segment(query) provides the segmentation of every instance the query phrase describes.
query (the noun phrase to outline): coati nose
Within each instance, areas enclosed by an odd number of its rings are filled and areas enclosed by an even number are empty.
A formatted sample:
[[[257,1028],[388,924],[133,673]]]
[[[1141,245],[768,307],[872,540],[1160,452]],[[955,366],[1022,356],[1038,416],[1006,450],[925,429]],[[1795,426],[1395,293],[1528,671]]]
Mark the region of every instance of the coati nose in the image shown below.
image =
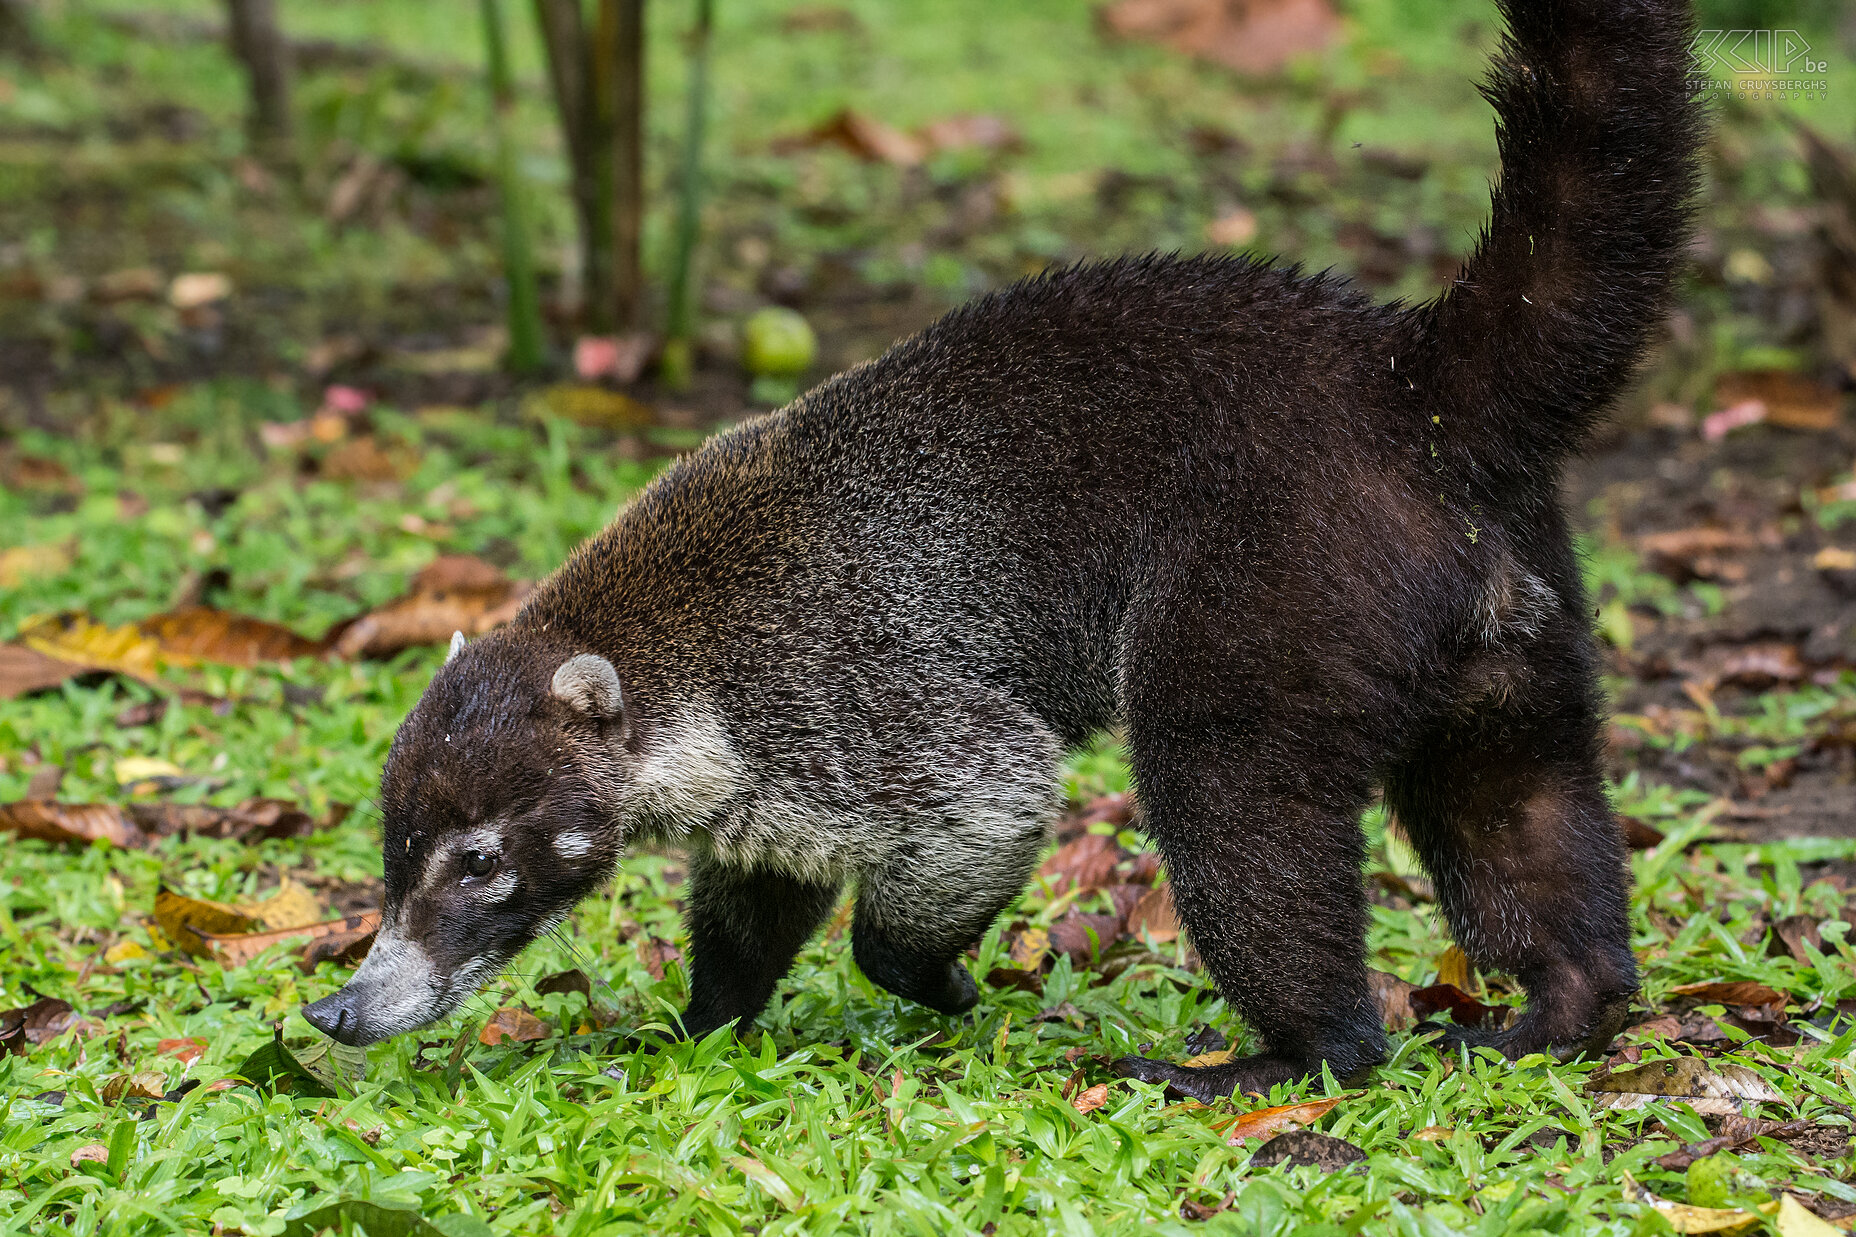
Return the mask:
[[[315,1028],[341,1043],[351,1045],[358,1044],[360,1037],[360,1019],[348,989],[344,989],[304,1008],[302,1012],[305,1019]]]

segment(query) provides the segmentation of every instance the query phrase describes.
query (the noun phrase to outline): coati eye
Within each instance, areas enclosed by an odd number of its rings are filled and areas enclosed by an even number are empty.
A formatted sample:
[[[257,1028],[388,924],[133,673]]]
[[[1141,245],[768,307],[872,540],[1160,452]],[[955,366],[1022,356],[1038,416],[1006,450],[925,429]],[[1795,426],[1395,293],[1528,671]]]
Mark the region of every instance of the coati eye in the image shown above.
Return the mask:
[[[486,852],[473,850],[464,853],[463,864],[466,874],[471,877],[480,878],[488,876],[497,867],[497,856]]]

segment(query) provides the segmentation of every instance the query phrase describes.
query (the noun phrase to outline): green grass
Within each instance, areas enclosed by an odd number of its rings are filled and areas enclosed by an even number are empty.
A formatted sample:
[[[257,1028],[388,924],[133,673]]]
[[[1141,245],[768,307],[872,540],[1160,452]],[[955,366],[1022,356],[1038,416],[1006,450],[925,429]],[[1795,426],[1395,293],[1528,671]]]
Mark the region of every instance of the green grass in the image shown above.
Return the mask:
[[[990,988],[972,1016],[943,1020],[871,987],[831,933],[807,949],[765,1016],[737,1042],[721,1036],[651,1054],[622,1046],[638,1028],[662,1027],[686,996],[679,964],[653,978],[643,942],[678,939],[676,858],[641,854],[573,918],[574,951],[550,937],[448,1023],[376,1047],[334,1100],[204,1086],[148,1115],[99,1098],[112,1076],[153,1069],[169,1085],[228,1076],[281,1025],[287,1044],[307,1053],[318,1038],[296,1011],[345,979],[332,964],[303,977],[284,948],[234,970],[166,951],[146,926],[158,883],[201,897],[242,898],[274,886],[280,872],[353,882],[378,873],[376,822],[365,809],[340,828],[295,842],[166,841],[148,852],[70,851],[19,841],[0,852],[0,1007],[58,995],[95,1014],[93,1027],[0,1063],[0,1222],[10,1231],[282,1234],[290,1217],[346,1198],[415,1206],[430,1217],[467,1213],[506,1233],[1066,1232],[1645,1232],[1659,1224],[1623,1198],[1624,1174],[1680,1200],[1688,1179],[1651,1161],[1707,1130],[1680,1104],[1621,1114],[1595,1109],[1581,1085],[1594,1066],[1442,1055],[1420,1037],[1395,1036],[1393,1060],[1320,1124],[1369,1153],[1364,1171],[1256,1170],[1211,1127],[1220,1112],[1170,1106],[1155,1088],[1115,1083],[1104,1108],[1082,1116],[1063,1095],[1066,1081],[1109,1081],[1104,1061],[1135,1049],[1178,1058],[1193,1027],[1243,1031],[1178,948],[1143,957],[1111,978],[1060,960],[1038,993]],[[294,411],[269,392],[229,384],[194,388],[157,414],[94,404],[71,439],[25,437],[17,449],[59,457],[84,483],[76,500],[19,488],[0,495],[0,522],[21,544],[75,543],[75,563],[0,594],[0,637],[33,612],[80,607],[115,623],[160,610],[189,573],[230,568],[225,604],[314,632],[395,592],[437,552],[495,549],[516,573],[542,572],[650,474],[586,430],[485,416],[379,414],[380,432],[421,459],[409,481],[383,487],[308,481],[247,445],[252,422]],[[300,662],[281,668],[206,671],[206,686],[236,701],[228,714],[176,703],[155,726],[120,728],[113,718],[147,689],[108,682],[0,704],[0,802],[23,795],[33,758],[66,766],[65,800],[120,800],[112,765],[122,755],[160,756],[201,780],[175,797],[367,803],[387,741],[439,659],[437,648],[382,663]],[[1619,804],[1670,834],[1664,846],[1636,858],[1635,939],[1651,1004],[1681,981],[1750,978],[1780,988],[1800,1011],[1856,994],[1839,893],[1802,875],[1799,864],[1853,853],[1849,842],[1688,846],[1702,801],[1630,782]],[[1854,1036],[1800,1016],[1797,1049],[1746,1044],[1732,1054],[1783,1093],[1787,1115],[1849,1127]],[[1854,1200],[1845,1162],[1815,1167],[1771,1141],[1733,1159],[1732,1196],[1755,1204],[1782,1187]],[[1448,942],[1435,908],[1374,910],[1374,965],[1425,984]],[[1736,722],[1775,745],[1806,719],[1856,703],[1856,675],[1836,685],[1777,696]],[[1824,952],[1809,964],[1765,956],[1762,925],[1794,912],[1826,918]],[[527,1005],[555,1030],[534,1044],[483,1047],[474,1028],[498,1004]],[[1118,750],[1106,743],[1074,759],[1069,790],[1079,798],[1128,785]],[[579,994],[535,995],[537,978],[578,965],[597,977],[592,1015]],[[1062,909],[1032,890],[1005,920],[1036,923]],[[241,493],[217,519],[187,496],[209,485]],[[158,1041],[203,1038],[205,1056],[185,1069]],[[1329,1079],[1278,1090],[1270,1102],[1341,1092]],[[1203,1226],[1181,1219],[1181,1203],[1215,1204],[1233,1201]],[[285,704],[285,685],[322,689],[320,704]],[[997,931],[980,949],[979,975],[1002,958]],[[1376,866],[1389,860],[1375,813],[1367,820]],[[96,1143],[117,1154],[73,1167],[72,1153]],[[107,963],[105,952],[127,941],[148,955]],[[145,515],[122,518],[123,492],[147,501]],[[424,536],[400,528],[408,512],[428,520]]]

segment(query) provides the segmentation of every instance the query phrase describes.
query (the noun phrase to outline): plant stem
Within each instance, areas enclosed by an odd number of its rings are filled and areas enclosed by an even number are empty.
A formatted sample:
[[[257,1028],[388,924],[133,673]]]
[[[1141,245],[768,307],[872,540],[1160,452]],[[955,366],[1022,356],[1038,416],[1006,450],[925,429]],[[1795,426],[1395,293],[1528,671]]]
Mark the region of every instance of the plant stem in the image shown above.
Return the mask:
[[[508,294],[509,347],[507,362],[511,370],[522,374],[538,370],[543,362],[542,322],[525,203],[510,127],[515,98],[507,54],[499,0],[480,0],[491,101],[491,119],[497,155],[497,168],[503,218],[503,262]]]
[[[694,255],[700,227],[703,152],[708,98],[708,70],[714,6],[713,0],[696,0],[696,19],[690,45],[690,75],[685,139],[682,154],[678,213],[674,241],[665,345],[659,370],[667,386],[678,390],[688,388],[693,374],[693,343]]]

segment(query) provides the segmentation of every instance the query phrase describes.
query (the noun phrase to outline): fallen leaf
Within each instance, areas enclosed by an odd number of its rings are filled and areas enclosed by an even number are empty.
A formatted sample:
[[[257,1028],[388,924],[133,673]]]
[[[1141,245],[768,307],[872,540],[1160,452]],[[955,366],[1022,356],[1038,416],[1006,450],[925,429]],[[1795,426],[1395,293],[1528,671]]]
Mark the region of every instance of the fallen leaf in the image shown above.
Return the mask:
[[[30,577],[58,574],[68,569],[75,560],[71,543],[61,542],[24,546],[16,546],[0,549],[0,587],[16,587]]]
[[[1066,843],[1089,831],[1089,826],[1100,823],[1107,823],[1119,829],[1132,823],[1135,813],[1135,804],[1131,793],[1115,793],[1097,797],[1080,807],[1066,811],[1057,824],[1055,834],[1060,843]]]
[[[1856,550],[1832,546],[1826,546],[1819,550],[1812,559],[1812,566],[1818,571],[1856,571]]]
[[[1739,647],[1726,654],[1714,676],[1720,684],[1733,684],[1763,691],[1777,683],[1797,683],[1805,677],[1806,670],[1795,644],[1766,643]]]
[[[72,804],[38,800],[26,800],[0,805],[0,829],[22,836],[55,843],[84,845],[101,840],[121,848],[139,848],[146,843],[145,835],[127,817],[121,807],[107,804]]]
[[[654,980],[663,980],[668,964],[682,961],[681,951],[672,944],[654,937],[642,937],[638,947],[639,955],[647,971]]]
[[[155,301],[161,295],[165,282],[159,270],[148,267],[120,269],[106,273],[94,281],[90,289],[95,300],[106,302],[135,299]]]
[[[1762,1219],[1758,1213],[1736,1209],[1717,1209],[1696,1207],[1663,1199],[1641,1186],[1627,1173],[1623,1174],[1623,1194],[1626,1201],[1652,1207],[1678,1233],[1720,1233],[1733,1232],[1756,1225]]]
[[[1251,1138],[1265,1139],[1282,1131],[1311,1125],[1345,1099],[1356,1098],[1360,1093],[1350,1093],[1345,1095],[1265,1108],[1241,1114],[1226,1123],[1214,1124],[1213,1128],[1224,1134],[1226,1143],[1232,1146]]]
[[[1120,847],[1112,836],[1092,832],[1085,833],[1062,845],[1039,869],[1039,875],[1046,879],[1053,897],[1072,891],[1085,892],[1110,884],[1121,855]]]
[[[1484,1004],[1452,984],[1435,984],[1427,987],[1414,989],[1409,995],[1410,1007],[1417,1018],[1425,1018],[1437,1013],[1448,1012],[1455,1024],[1472,1027],[1485,1025],[1496,1008]]]
[[[1765,421],[1769,409],[1763,401],[1752,399],[1732,403],[1704,417],[1699,428],[1704,441],[1717,442],[1734,430]]]
[[[1466,993],[1480,992],[1480,982],[1473,962],[1459,946],[1452,944],[1439,959],[1435,984],[1452,986]]]
[[[525,1010],[505,1005],[494,1012],[479,1033],[479,1042],[492,1047],[506,1039],[518,1042],[531,1042],[546,1038],[551,1032],[549,1025]]]
[[[1245,73],[1274,73],[1294,57],[1320,51],[1333,42],[1342,29],[1339,18],[1327,0],[1117,0],[1098,11],[1100,20],[1110,33],[1121,38],[1160,43],[1180,53],[1208,60]]]
[[[776,140],[772,145],[776,153],[790,153],[797,150],[828,145],[834,145],[867,162],[883,162],[902,167],[920,165],[930,152],[921,139],[846,107],[805,134]]]
[[[1687,998],[1691,1004],[1753,1005],[1784,1004],[1787,995],[1763,984],[1751,981],[1706,981],[1675,986],[1669,989],[1669,995]]]
[[[306,924],[319,924],[326,912],[323,902],[314,892],[300,882],[286,876],[279,884],[277,888],[261,899],[241,903],[239,908],[256,919],[263,928],[270,930],[301,927]]]
[[[263,1090],[279,1090],[310,1098],[335,1098],[336,1093],[333,1087],[310,1071],[284,1046],[281,1021],[275,1025],[272,1040],[251,1054],[233,1073]]]
[[[334,634],[333,649],[344,657],[386,657],[412,646],[447,642],[456,631],[472,637],[509,621],[528,592],[528,584],[511,580],[493,566],[473,556],[443,556],[417,574],[407,594],[342,627]]]
[[[1241,249],[1255,239],[1259,231],[1257,216],[1247,208],[1237,207],[1220,216],[1206,225],[1205,236],[1210,243],[1223,247]]]
[[[120,758],[113,763],[112,771],[119,786],[132,787],[142,783],[183,782],[187,777],[185,770],[165,759],[141,756],[128,756]]]
[[[1783,1102],[1783,1097],[1753,1071],[1740,1065],[1723,1064],[1713,1071],[1700,1058],[1682,1057],[1651,1062],[1591,1079],[1587,1085],[1597,1106],[1622,1111],[1638,1110],[1657,1100],[1680,1100],[1688,1103],[1698,1114],[1723,1116],[1740,1113],[1746,1105],[1761,1102]]]
[[[145,680],[153,679],[160,659],[159,646],[131,623],[110,629],[80,614],[66,613],[27,620],[19,629],[19,642],[44,655],[91,669],[112,671]]]
[[[269,621],[207,607],[190,606],[158,614],[137,624],[140,631],[156,644],[161,661],[185,665],[199,660],[241,667],[322,655],[325,646]]]
[[[1085,1115],[1103,1107],[1107,1102],[1109,1087],[1108,1083],[1100,1083],[1079,1092],[1071,1101],[1073,1108],[1079,1113]]]
[[[1094,961],[1118,939],[1121,926],[1120,920],[1113,915],[1086,914],[1072,910],[1049,928],[1049,941],[1051,952],[1067,955],[1075,965],[1082,966]]]
[[[0,1012],[0,1050],[14,1055],[27,1055],[29,1048],[46,1043],[80,1023],[82,1019],[68,1002],[57,998],[41,997],[30,1005]]]
[[[166,1076],[160,1071],[138,1071],[113,1075],[101,1089],[101,1098],[104,1103],[114,1105],[126,1099],[163,1099],[166,1093]]]
[[[418,461],[407,449],[383,447],[375,435],[360,435],[341,443],[322,458],[318,474],[327,480],[369,482],[377,483],[397,481],[409,476],[417,469]]]
[[[80,1147],[71,1154],[70,1163],[74,1168],[83,1163],[105,1163],[108,1159],[108,1148],[102,1143],[92,1143]]]
[[[311,940],[304,949],[298,965],[302,973],[310,975],[321,962],[328,961],[343,966],[358,965],[371,949],[378,932],[380,913],[376,910],[346,917],[341,927]]]
[[[562,418],[579,424],[626,432],[639,432],[655,424],[656,414],[651,406],[622,393],[601,386],[583,385],[557,385],[542,391],[529,408],[538,415]]]
[[[986,114],[963,114],[931,121],[918,129],[916,135],[929,151],[935,153],[968,149],[1013,150],[1023,148],[1023,139],[1014,127],[1000,117]]]
[[[1039,970],[1050,953],[1050,934],[1046,929],[1039,927],[1028,927],[1018,934],[1011,947],[1010,956],[1014,966],[1026,972],[1035,972]]]
[[[10,699],[56,687],[69,679],[88,672],[90,668],[80,663],[52,656],[31,648],[15,644],[0,645],[0,699]]]
[[[1733,1150],[1754,1145],[1760,1137],[1783,1138],[1813,1130],[1813,1123],[1806,1121],[1770,1122],[1733,1113],[1723,1118],[1718,1136],[1685,1146],[1677,1151],[1657,1158],[1654,1162],[1660,1167],[1672,1171],[1685,1171],[1693,1162],[1726,1150]]]
[[[166,938],[185,952],[200,957],[212,957],[213,951],[208,936],[242,936],[258,931],[262,925],[255,917],[233,905],[188,897],[161,886],[156,895],[154,918]]]
[[[173,1056],[181,1062],[183,1066],[190,1066],[203,1056],[208,1046],[208,1042],[204,1038],[196,1037],[163,1039],[158,1042],[157,1048],[159,1052]]]
[[[1634,851],[1653,849],[1665,839],[1665,834],[1637,818],[1620,814],[1617,819],[1627,847]]]
[[[335,936],[351,937],[371,936],[378,931],[379,912],[368,912],[340,919],[312,922],[242,933],[226,934],[203,932],[199,935],[210,954],[227,967],[243,966],[274,945],[294,941],[319,943]],[[313,972],[313,963],[300,969]]]
[[[170,283],[167,294],[169,303],[179,309],[196,309],[228,298],[232,292],[232,283],[229,277],[220,272],[193,272],[178,275]]]
[[[583,970],[576,968],[546,976],[535,984],[535,990],[538,995],[544,995],[552,993],[578,993],[590,1000],[592,987],[590,979]]]
[[[1412,1004],[1412,995],[1418,991],[1417,987],[1397,977],[1378,970],[1368,970],[1369,987],[1379,1008],[1384,1026],[1391,1031],[1405,1031],[1417,1021],[1418,1016]]]
[[[1293,1167],[1314,1166],[1325,1172],[1332,1172],[1366,1159],[1365,1152],[1350,1142],[1312,1130],[1291,1128],[1266,1142],[1250,1158],[1250,1167],[1264,1168],[1286,1163]]]
[[[1775,1226],[1780,1237],[1847,1237],[1845,1231],[1818,1216],[1807,1208],[1790,1192],[1781,1195]]]
[[[1410,1138],[1415,1141],[1434,1142],[1447,1141],[1456,1131],[1451,1127],[1433,1125],[1422,1128],[1411,1133]]]
[[[1773,925],[1773,939],[1768,950],[1770,956],[1788,955],[1804,966],[1812,965],[1806,945],[1822,953],[1823,943],[1819,928],[1820,920],[1812,916],[1799,914],[1783,918]]]
[[[143,959],[149,956],[147,951],[139,942],[125,940],[120,942],[106,950],[103,955],[104,963],[113,966],[129,961]]]
[[[1180,1063],[1183,1068],[1201,1068],[1228,1064],[1236,1055],[1233,1049],[1227,1047],[1192,1056]]]
[[[1716,382],[1714,397],[1716,406],[1723,409],[1754,403],[1764,406],[1763,420],[1785,428],[1810,431],[1835,429],[1840,420],[1841,396],[1833,389],[1801,375],[1782,371],[1764,370],[1722,375]]]
[[[1169,943],[1178,939],[1182,930],[1172,899],[1169,883],[1164,883],[1145,893],[1128,914],[1125,930],[1130,937],[1158,944]]]

